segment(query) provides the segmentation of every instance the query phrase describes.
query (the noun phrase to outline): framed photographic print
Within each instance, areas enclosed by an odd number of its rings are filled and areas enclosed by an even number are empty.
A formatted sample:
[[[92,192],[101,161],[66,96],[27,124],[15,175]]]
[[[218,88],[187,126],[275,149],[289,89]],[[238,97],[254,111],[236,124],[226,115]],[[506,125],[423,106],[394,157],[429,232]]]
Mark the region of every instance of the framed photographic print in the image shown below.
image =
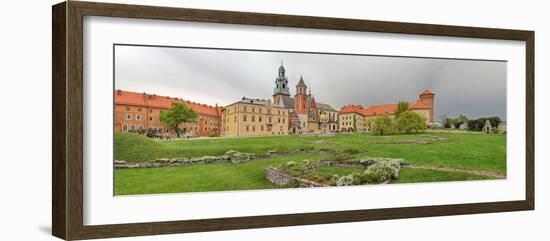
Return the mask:
[[[53,235],[68,240],[360,221],[529,210],[534,210],[534,32],[530,31],[286,15],[70,1],[53,6],[53,181]]]

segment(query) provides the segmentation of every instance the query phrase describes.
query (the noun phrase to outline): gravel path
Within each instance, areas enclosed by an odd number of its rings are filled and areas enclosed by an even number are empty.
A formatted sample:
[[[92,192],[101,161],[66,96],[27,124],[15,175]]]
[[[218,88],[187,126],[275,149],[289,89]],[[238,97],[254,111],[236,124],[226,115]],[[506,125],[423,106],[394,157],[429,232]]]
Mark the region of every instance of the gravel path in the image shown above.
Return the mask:
[[[461,169],[445,167],[428,166],[422,165],[409,165],[404,168],[422,169],[451,172],[458,172],[471,174],[476,175],[489,177],[497,179],[502,179],[506,178],[506,175],[490,171],[481,170],[469,169]]]

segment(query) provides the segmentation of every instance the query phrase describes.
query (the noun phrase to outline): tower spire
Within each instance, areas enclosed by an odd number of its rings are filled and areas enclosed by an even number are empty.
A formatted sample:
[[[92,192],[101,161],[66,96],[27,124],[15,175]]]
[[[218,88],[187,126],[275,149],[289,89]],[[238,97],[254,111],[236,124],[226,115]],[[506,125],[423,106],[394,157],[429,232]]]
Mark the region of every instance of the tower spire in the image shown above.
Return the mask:
[[[285,73],[286,72],[284,67],[283,65],[283,61],[281,58],[281,64],[278,69],[278,74],[275,81],[274,93],[273,95],[275,96],[279,94],[287,95],[291,94],[289,93],[288,84],[288,80]]]

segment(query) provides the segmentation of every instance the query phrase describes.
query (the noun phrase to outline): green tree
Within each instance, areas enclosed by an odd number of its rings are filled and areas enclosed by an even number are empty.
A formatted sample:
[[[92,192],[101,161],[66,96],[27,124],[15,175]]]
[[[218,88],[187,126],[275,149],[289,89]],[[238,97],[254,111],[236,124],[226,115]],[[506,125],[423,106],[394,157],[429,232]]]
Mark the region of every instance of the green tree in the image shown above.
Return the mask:
[[[466,123],[470,120],[466,117],[467,116],[461,114],[461,115],[453,120],[455,127],[456,128],[458,129],[459,128],[461,124]]]
[[[426,118],[422,116],[417,113],[411,111],[407,111],[402,113],[401,114],[396,120],[396,126],[399,132],[406,133],[404,134],[418,133],[424,131],[427,127],[426,122]]]
[[[353,115],[353,131],[356,132],[357,132],[357,122],[356,117],[357,116]]]
[[[404,101],[399,101],[401,102],[398,102],[397,108],[395,112],[395,115],[397,119],[400,115],[400,114],[409,110],[409,103]]]
[[[174,130],[179,138],[181,134],[181,130],[179,127],[180,124],[185,123],[192,122],[196,121],[197,117],[198,117],[196,113],[189,107],[182,103],[174,102],[173,101],[171,110],[165,110],[160,112],[160,121],[166,126],[170,129]]]
[[[447,128],[451,128],[455,123],[455,119],[451,118],[445,118],[444,127]]]
[[[375,117],[372,123],[372,132],[375,134],[383,135],[387,134],[391,134],[394,133],[394,124],[392,118],[386,115],[383,116]]]

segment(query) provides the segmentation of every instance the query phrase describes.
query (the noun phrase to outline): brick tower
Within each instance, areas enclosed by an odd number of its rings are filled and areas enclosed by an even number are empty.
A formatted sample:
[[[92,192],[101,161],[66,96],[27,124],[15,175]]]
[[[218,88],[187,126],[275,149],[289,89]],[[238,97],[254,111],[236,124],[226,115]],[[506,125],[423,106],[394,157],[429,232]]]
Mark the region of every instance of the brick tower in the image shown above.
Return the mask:
[[[308,102],[307,87],[304,82],[302,77],[300,77],[300,79],[296,87],[295,102],[294,100],[295,105],[294,110],[295,108],[295,112],[299,115],[301,114],[306,115],[308,114]]]
[[[429,118],[428,122],[430,123],[434,123],[434,107],[435,109],[434,102],[435,94],[430,91],[426,89],[419,95],[419,99],[422,104],[428,106],[429,108]]]

